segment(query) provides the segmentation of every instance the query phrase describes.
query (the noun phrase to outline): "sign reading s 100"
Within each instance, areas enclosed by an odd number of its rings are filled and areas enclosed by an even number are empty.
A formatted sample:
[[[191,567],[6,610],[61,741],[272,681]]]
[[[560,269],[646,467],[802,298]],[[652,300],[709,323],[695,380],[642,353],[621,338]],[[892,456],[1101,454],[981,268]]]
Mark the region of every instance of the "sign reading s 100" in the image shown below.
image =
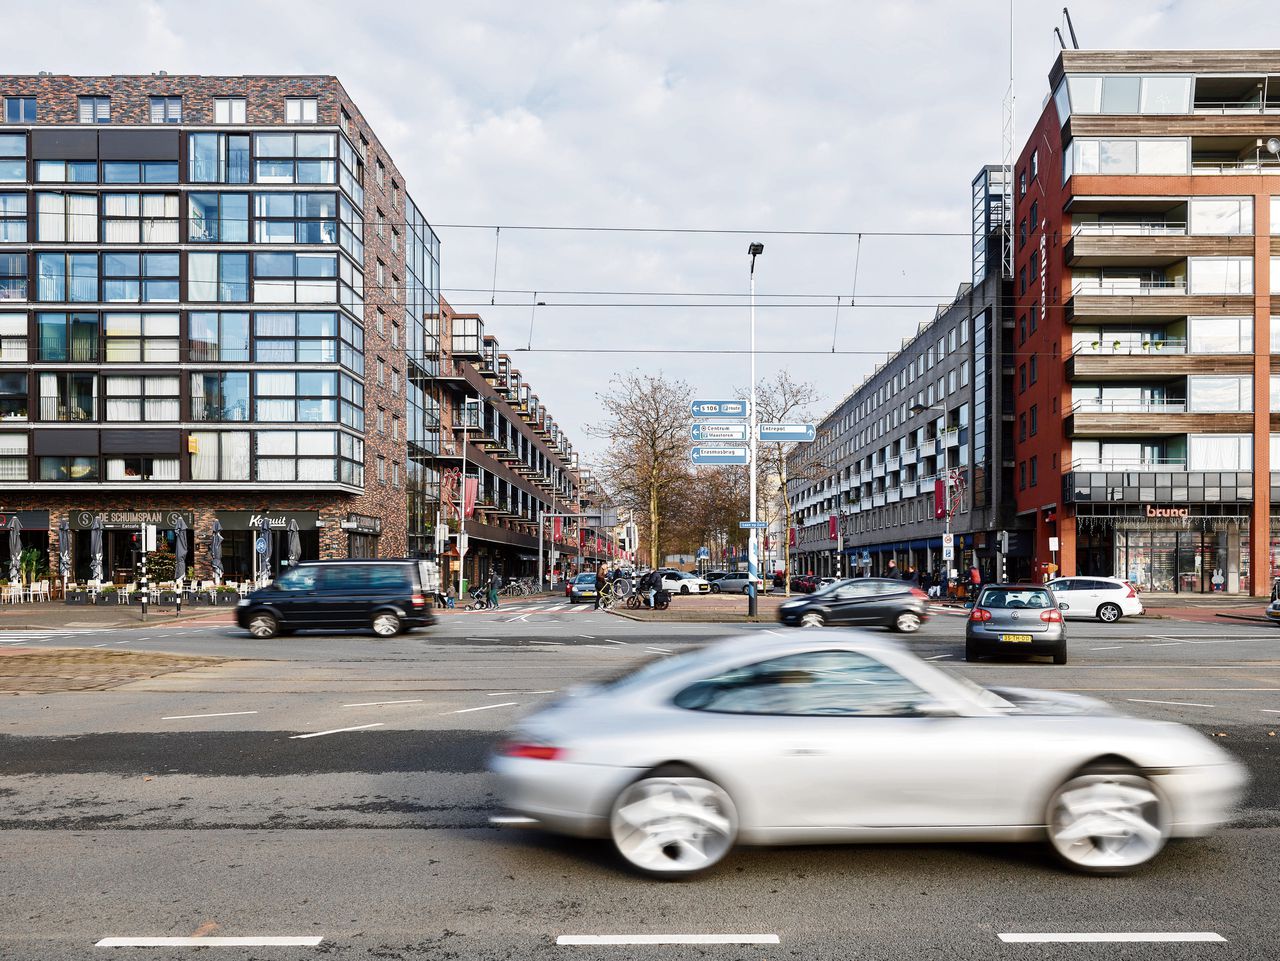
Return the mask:
[[[740,400],[709,400],[699,399],[691,402],[691,413],[696,418],[719,418],[742,419],[748,417],[748,405],[746,401]]]

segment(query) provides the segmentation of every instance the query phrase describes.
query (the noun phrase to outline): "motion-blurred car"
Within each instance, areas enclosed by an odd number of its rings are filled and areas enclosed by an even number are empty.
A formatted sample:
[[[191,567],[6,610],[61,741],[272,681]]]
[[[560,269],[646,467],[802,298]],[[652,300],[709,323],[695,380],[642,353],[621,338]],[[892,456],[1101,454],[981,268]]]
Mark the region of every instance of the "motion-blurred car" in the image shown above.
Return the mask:
[[[1144,613],[1144,607],[1132,585],[1120,579],[1092,577],[1065,577],[1050,581],[1047,585],[1054,595],[1064,618],[1075,618],[1096,619],[1105,623],[1112,623],[1125,616],[1136,616]]]
[[[973,605],[966,626],[965,658],[972,662],[985,655],[998,655],[1051,656],[1055,665],[1067,664],[1066,632],[1062,614],[1052,593],[1043,585],[985,585]]]
[[[570,603],[576,603],[581,600],[594,602],[597,595],[595,583],[596,574],[586,571],[575,576],[569,585],[569,597]]]
[[[1266,618],[1272,622],[1280,625],[1280,597],[1271,602],[1265,611]]]
[[[871,841],[1004,841],[1045,839],[1065,865],[1088,873],[1123,873],[1149,862],[1171,837],[1205,835],[1225,819],[1247,781],[1243,767],[1207,738],[1182,725],[1119,715],[1099,701],[1073,694],[982,687],[914,656],[895,643],[849,631],[770,637],[738,637],[678,656],[661,658],[615,680],[576,689],[525,718],[490,760],[509,811],[493,823],[541,827],[576,836],[610,838],[625,862],[644,873],[666,877],[688,875],[715,865],[737,844],[799,844]]]
[[[878,578],[837,580],[807,596],[782,603],[778,609],[778,620],[786,626],[817,627],[832,625],[882,626],[904,633],[914,633],[929,618],[929,601],[925,592],[901,580]]]

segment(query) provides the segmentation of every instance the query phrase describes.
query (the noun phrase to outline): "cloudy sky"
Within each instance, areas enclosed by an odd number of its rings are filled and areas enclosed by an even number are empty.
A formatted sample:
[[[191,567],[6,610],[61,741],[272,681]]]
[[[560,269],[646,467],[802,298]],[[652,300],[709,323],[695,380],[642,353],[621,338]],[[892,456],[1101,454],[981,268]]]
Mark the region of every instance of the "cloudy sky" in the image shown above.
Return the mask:
[[[685,379],[703,396],[723,395],[748,382],[746,354],[747,342],[747,243],[758,238],[767,247],[757,269],[760,374],[782,366],[819,387],[825,411],[849,391],[969,276],[969,184],[981,165],[1001,159],[1001,101],[1009,81],[1009,3],[836,0],[665,2],[335,2],[80,0],[10,3],[6,71],[73,73],[325,73],[340,76],[406,174],[409,190],[442,237],[445,295],[456,305],[474,305],[581,449],[595,447],[583,431],[619,372],[638,367]],[[1274,24],[1273,7],[1254,2],[1092,1],[1071,4],[1082,47],[1244,47],[1273,41],[1247,28]],[[1015,76],[1019,146],[1041,108],[1061,16],[1060,0],[1017,0]],[[756,231],[760,233],[682,233],[519,230],[518,225]],[[865,232],[857,237],[769,234],[764,231]],[[495,231],[466,225],[502,225],[494,294]],[[849,309],[856,260],[858,307]]]

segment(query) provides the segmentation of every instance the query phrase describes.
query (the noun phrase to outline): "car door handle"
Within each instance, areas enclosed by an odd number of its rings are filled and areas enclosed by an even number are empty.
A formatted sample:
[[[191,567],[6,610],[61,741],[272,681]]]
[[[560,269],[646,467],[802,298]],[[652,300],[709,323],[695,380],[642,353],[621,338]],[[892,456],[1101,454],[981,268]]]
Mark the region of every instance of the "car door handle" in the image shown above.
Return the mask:
[[[795,747],[788,749],[784,752],[786,756],[823,756],[829,752],[819,748],[803,747]]]

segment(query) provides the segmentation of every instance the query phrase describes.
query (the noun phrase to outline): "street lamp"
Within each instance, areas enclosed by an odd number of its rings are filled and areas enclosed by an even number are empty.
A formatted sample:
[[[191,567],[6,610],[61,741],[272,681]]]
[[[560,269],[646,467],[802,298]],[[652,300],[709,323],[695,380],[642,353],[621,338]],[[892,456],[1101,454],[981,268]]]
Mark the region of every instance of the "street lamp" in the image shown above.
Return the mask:
[[[756,258],[763,254],[764,244],[752,241],[747,249],[750,260],[750,386],[749,431],[749,517],[750,525],[748,543],[748,578],[749,616],[757,616],[757,584],[759,577],[757,530],[755,526],[757,514],[757,439],[756,384],[755,291],[754,270]]]

